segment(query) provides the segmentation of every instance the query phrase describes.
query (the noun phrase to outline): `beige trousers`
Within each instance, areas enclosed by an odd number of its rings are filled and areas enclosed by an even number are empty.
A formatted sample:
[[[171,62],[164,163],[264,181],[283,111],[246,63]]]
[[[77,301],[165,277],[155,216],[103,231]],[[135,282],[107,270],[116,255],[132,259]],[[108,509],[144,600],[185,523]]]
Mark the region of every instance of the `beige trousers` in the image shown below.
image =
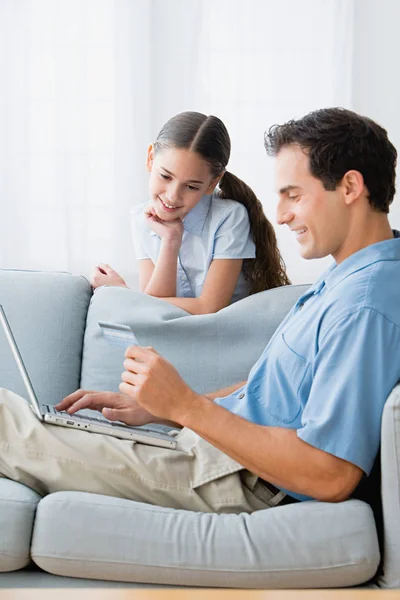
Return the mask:
[[[257,476],[244,469],[241,465],[186,428],[182,429],[177,436],[178,450],[165,449],[94,433],[71,429],[40,422],[33,413],[25,400],[12,392],[0,388],[0,475],[26,485],[42,495],[58,491],[82,491],[130,499],[160,506],[198,511],[225,513],[251,512],[278,504],[285,494],[281,493],[274,495],[259,481]]]

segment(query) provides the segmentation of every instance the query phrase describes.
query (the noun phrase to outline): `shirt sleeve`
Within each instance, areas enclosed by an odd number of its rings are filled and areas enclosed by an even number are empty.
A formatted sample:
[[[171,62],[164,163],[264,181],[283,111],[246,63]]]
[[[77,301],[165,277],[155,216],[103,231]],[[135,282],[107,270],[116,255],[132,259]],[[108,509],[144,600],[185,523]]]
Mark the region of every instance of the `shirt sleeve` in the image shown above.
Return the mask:
[[[302,426],[297,431],[298,437],[311,445],[356,465],[369,475],[379,448],[382,415],[385,402],[390,392],[397,383],[400,341],[399,328],[386,317],[374,309],[362,308],[340,319],[320,338],[319,346],[314,364],[310,365],[313,370],[313,381],[308,400],[302,415]]]
[[[144,215],[144,211],[148,203],[146,202],[132,207],[130,212],[132,237],[137,260],[139,260],[151,258],[149,253],[148,246],[146,243],[150,231],[145,222]]]
[[[234,259],[255,258],[255,245],[250,230],[250,226],[248,214],[246,208],[240,203],[231,201],[231,210],[219,225],[214,237],[213,256],[214,259]]]

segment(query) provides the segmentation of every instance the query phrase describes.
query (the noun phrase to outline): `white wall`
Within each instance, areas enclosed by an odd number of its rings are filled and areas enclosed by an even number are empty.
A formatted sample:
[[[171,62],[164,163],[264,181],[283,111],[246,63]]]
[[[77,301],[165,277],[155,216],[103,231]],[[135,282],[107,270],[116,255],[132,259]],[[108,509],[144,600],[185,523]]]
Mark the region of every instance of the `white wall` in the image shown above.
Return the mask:
[[[262,132],[273,123],[280,123],[325,106],[344,106],[370,116],[386,127],[395,146],[400,150],[400,84],[398,75],[400,0],[193,0],[154,0],[150,4],[137,0],[58,0],[0,2],[0,79],[4,93],[0,94],[0,204],[8,203],[0,221],[0,264],[1,268],[55,269],[88,274],[96,262],[110,262],[133,285],[137,277],[128,216],[130,205],[147,196],[147,174],[144,167],[144,151],[166,119],[176,112],[189,109],[217,115],[225,121],[232,139],[232,154],[228,169],[249,183],[263,203],[268,218],[275,223],[276,195],[273,188],[273,160],[265,155]],[[297,243],[286,227],[276,227],[280,247],[293,283],[312,283],[332,259],[305,261],[299,256]],[[400,200],[395,202],[390,215],[392,226],[400,229]]]
[[[354,0],[354,14],[348,25],[353,29],[353,54],[342,61],[343,73],[343,88],[347,83],[347,76],[351,75],[351,91],[349,99],[344,99],[341,105],[373,119],[387,129],[389,138],[398,150],[399,156],[397,172],[397,194],[391,208],[389,217],[392,227],[400,230],[400,37],[399,33],[400,15],[400,0]],[[290,238],[290,232],[277,228],[281,250],[288,266],[288,272],[294,283],[313,282],[331,261],[329,258],[315,261],[305,261],[298,256],[296,244]],[[349,31],[342,31],[343,47],[347,45],[344,39]]]
[[[203,18],[203,32],[204,46],[195,79],[205,82],[198,97],[200,111],[220,116],[226,124],[232,140],[232,152],[228,169],[251,186],[263,204],[266,215],[272,223],[276,223],[276,197],[273,171],[274,161],[264,153],[263,132],[274,124],[301,117],[309,111],[328,106],[350,106],[351,98],[352,47],[353,29],[353,0],[278,0],[201,0],[210,6]],[[332,261],[331,257],[309,261],[301,258],[297,242],[287,226],[274,226],[289,276],[293,283],[312,283]],[[228,10],[236,15],[232,21],[225,17]]]
[[[396,0],[355,0],[354,29],[353,95],[352,109],[373,119],[386,128],[390,139],[400,153],[400,38],[399,34],[400,12],[400,2]],[[400,201],[399,197],[400,187],[400,159],[398,166],[397,186],[398,192],[390,212],[390,220],[392,227],[400,229]]]

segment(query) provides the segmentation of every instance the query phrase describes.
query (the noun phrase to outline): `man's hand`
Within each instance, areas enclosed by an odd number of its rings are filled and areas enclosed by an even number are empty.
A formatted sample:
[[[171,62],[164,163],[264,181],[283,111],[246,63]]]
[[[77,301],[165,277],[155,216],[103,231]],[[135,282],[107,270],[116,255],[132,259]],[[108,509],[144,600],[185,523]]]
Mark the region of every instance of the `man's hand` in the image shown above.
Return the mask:
[[[114,270],[107,264],[99,264],[95,269],[90,282],[94,289],[104,285],[122,287],[128,287],[126,283],[122,277]]]
[[[189,388],[172,365],[162,357],[152,348],[145,348],[138,346],[131,346],[126,351],[124,365],[125,370],[122,374],[122,382],[119,387],[120,391],[138,402],[143,409],[163,420],[167,420],[184,425],[186,415],[194,409],[196,405],[209,401]]]
[[[124,394],[113,392],[102,392],[83,390],[79,389],[66,397],[54,407],[60,411],[66,411],[71,414],[83,409],[89,409],[96,410],[102,413],[105,417],[111,421],[119,420],[129,425],[138,426],[159,421],[144,408],[137,403],[134,399]]]

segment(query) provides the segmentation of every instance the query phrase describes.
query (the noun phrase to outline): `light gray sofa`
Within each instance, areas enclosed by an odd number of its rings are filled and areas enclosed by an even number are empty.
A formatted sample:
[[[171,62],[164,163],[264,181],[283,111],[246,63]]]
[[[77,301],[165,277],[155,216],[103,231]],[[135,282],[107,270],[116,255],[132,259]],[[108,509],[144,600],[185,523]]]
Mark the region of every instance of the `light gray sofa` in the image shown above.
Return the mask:
[[[215,515],[168,509],[99,495],[65,491],[42,498],[24,485],[0,478],[0,582],[0,586],[23,585],[29,586],[99,584],[96,580],[148,584],[261,588],[343,587],[365,585],[400,588],[400,466],[400,387],[396,387],[387,401],[382,426],[382,492],[384,523],[384,543],[380,551],[374,515],[368,504],[354,499],[336,504],[309,502],[288,505],[254,513],[235,515]],[[42,402],[54,403],[77,388],[117,389],[122,368],[122,350],[108,346],[101,337],[96,321],[103,320],[131,324],[141,344],[153,346],[174,364],[188,383],[199,392],[209,391],[244,379],[279,323],[307,286],[291,286],[263,292],[226,308],[215,315],[193,316],[160,300],[121,288],[101,288],[94,294],[85,278],[58,273],[0,271],[0,302],[5,309],[38,396]],[[4,337],[0,330],[0,386],[25,396],[25,391]],[[61,576],[58,580],[44,572]]]

